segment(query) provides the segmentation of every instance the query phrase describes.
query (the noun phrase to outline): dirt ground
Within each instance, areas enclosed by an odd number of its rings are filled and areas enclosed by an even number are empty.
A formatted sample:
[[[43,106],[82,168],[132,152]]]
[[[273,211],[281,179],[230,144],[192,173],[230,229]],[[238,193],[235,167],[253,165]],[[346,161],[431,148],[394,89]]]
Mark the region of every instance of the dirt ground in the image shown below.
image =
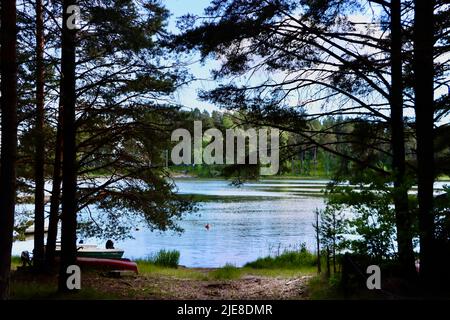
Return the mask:
[[[143,299],[182,300],[236,299],[308,299],[307,285],[311,275],[299,275],[295,277],[288,277],[249,275],[242,275],[239,279],[229,280],[213,280],[206,277],[213,269],[199,269],[194,270],[201,275],[205,274],[205,278],[185,278],[177,276],[167,276],[162,274],[146,273],[137,274],[129,273],[114,278],[108,271],[91,271],[83,273],[81,284],[82,288],[81,295],[72,296],[73,298],[86,299]],[[29,270],[12,271],[12,289],[16,292],[14,299],[65,299],[65,296],[59,296],[57,292],[57,274],[35,274]],[[87,289],[90,295],[83,294],[83,289]]]
[[[156,277],[143,275],[118,278],[109,278],[99,274],[93,274],[83,280],[85,285],[112,293],[120,298],[129,299],[184,299],[188,300],[205,299],[307,299],[307,282],[311,276],[303,276],[299,278],[290,278],[292,279],[254,276],[245,276],[236,280],[207,280],[178,279],[160,276]]]

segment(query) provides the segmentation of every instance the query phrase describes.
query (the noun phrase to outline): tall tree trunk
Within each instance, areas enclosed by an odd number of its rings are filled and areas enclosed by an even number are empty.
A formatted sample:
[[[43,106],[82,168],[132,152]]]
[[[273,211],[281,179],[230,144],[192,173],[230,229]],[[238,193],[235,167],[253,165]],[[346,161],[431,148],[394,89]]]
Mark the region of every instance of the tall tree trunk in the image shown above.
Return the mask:
[[[46,252],[46,263],[49,268],[53,268],[55,260],[56,241],[58,232],[59,212],[60,205],[61,183],[62,148],[63,141],[62,138],[62,104],[60,103],[58,114],[58,120],[56,137],[55,154],[53,171],[52,182],[52,188],[50,204],[49,224],[48,229]]]
[[[402,62],[401,7],[400,0],[391,0],[391,20],[390,24],[391,32],[391,86],[390,97],[391,123],[392,163],[394,174],[394,199],[398,247],[399,263],[403,273],[407,278],[412,277],[415,273],[415,268],[412,238],[412,224],[409,210],[407,188],[405,184],[405,145],[404,130],[403,107],[403,83]]]
[[[76,175],[77,177],[76,152],[75,104],[76,100],[75,87],[75,64],[76,28],[70,28],[69,22],[69,18],[73,13],[67,11],[70,7],[76,5],[76,0],[63,0],[62,50],[61,69],[62,73],[61,96],[63,108],[63,155],[62,178],[63,187],[62,204],[62,213],[61,218],[62,222],[61,239],[61,260],[59,282],[59,291],[66,291],[67,287],[66,283],[68,278],[67,267],[76,263],[76,246],[77,210]]]
[[[1,97],[1,144],[0,167],[0,300],[8,299],[9,294],[9,281],[11,262],[11,253],[13,233],[16,191],[16,168],[17,146],[17,67],[16,46],[17,38],[16,15],[16,0],[2,0],[1,5],[0,19],[1,23],[0,32],[0,44],[1,48],[0,59],[0,65],[1,83],[0,87]]]
[[[44,51],[44,36],[43,9],[42,0],[36,0],[35,8],[36,14],[36,124],[35,137],[36,141],[35,146],[35,219],[34,247],[33,256],[34,267],[39,270],[42,270],[44,259],[44,222],[45,218],[44,207],[44,186],[45,182],[44,173],[44,134],[43,130],[44,122],[44,81],[45,74],[43,57]]]
[[[420,275],[425,281],[435,273],[433,263],[433,251],[432,253],[434,224],[433,217],[433,199],[434,165],[433,127],[434,123],[434,67],[433,63],[434,29],[434,0],[415,0],[414,45],[414,77],[416,127],[418,174],[418,193],[419,215],[420,243]]]

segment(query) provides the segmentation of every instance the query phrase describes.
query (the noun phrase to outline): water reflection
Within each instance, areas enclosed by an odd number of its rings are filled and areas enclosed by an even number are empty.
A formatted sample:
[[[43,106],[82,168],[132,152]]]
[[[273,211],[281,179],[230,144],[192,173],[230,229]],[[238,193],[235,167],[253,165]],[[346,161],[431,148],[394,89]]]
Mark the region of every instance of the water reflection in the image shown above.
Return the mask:
[[[314,230],[312,226],[314,219],[314,209],[324,207],[323,198],[317,196],[328,181],[312,180],[263,180],[259,182],[246,184],[239,188],[230,186],[229,182],[221,180],[198,180],[184,179],[176,182],[180,193],[210,196],[215,196],[214,201],[201,202],[199,212],[187,216],[179,223],[185,231],[181,235],[171,232],[164,233],[152,232],[145,228],[133,232],[134,239],[116,242],[116,246],[125,250],[125,258],[144,258],[162,249],[174,249],[181,252],[180,264],[191,267],[217,267],[229,263],[240,266],[259,257],[267,255],[271,249],[297,246],[301,243],[305,243],[309,249],[314,250],[315,246]],[[13,254],[19,255],[22,250],[32,250],[33,242],[29,240],[14,243]],[[104,240],[87,239],[84,241],[104,245]],[[447,182],[436,182],[435,187],[438,192]],[[32,210],[33,205],[24,205],[17,208]],[[209,231],[205,227],[206,223],[210,225]]]
[[[217,267],[229,263],[241,266],[247,262],[268,254],[270,248],[294,246],[304,242],[310,249],[314,249],[314,230],[312,226],[314,219],[314,208],[323,207],[323,199],[318,197],[300,196],[289,190],[280,190],[263,191],[259,190],[260,186],[266,187],[276,186],[280,184],[277,180],[272,184],[267,182],[247,184],[239,188],[230,186],[227,181],[215,180],[183,180],[177,182],[180,193],[201,195],[222,196],[224,201],[204,202],[200,203],[200,209],[197,213],[186,216],[180,224],[185,230],[183,234],[151,232],[145,229],[133,233],[135,240],[120,241],[117,245],[125,249],[125,256],[132,258],[139,258],[147,256],[161,249],[175,249],[181,251],[180,264],[191,267]],[[292,181],[292,188],[302,185],[299,181]],[[289,186],[289,181],[283,181],[283,189]],[[247,198],[255,196],[260,198],[254,201]],[[210,225],[209,231],[205,227],[206,223]],[[228,197],[232,197],[232,201],[225,201]]]
[[[125,258],[144,258],[162,249],[172,249],[181,251],[180,264],[191,267],[217,267],[229,263],[240,266],[247,262],[268,254],[270,249],[278,246],[285,247],[296,245],[305,242],[309,248],[314,249],[314,231],[312,225],[314,218],[314,208],[323,206],[323,199],[318,197],[300,196],[292,191],[302,183],[298,181],[282,181],[254,183],[237,188],[229,185],[229,182],[220,180],[177,180],[178,192],[184,194],[219,196],[219,200],[201,202],[197,213],[186,215],[179,225],[185,230],[181,235],[173,232],[152,232],[145,228],[133,232],[133,239],[116,242],[116,246],[125,250]],[[32,250],[33,241],[22,241],[14,243],[13,254],[18,255],[23,250]],[[96,239],[86,239],[85,242],[96,243],[103,246],[105,241]],[[276,190],[278,184],[284,190]],[[209,231],[205,227],[206,223],[210,225]]]

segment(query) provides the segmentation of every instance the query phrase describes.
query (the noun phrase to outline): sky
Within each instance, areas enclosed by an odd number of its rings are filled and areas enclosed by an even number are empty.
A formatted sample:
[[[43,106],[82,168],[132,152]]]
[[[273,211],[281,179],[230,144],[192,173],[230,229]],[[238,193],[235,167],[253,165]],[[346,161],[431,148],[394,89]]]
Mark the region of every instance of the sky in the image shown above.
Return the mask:
[[[211,81],[203,80],[198,80],[178,90],[175,94],[175,102],[186,107],[186,109],[193,108],[191,109],[198,108],[201,110],[206,110],[211,113],[212,110],[217,110],[219,109],[212,104],[198,99],[197,92],[203,89],[211,89],[214,87]],[[162,2],[171,13],[171,15],[168,28],[170,32],[177,33],[181,32],[176,27],[176,21],[178,17],[188,14],[203,15],[203,11],[209,4],[211,0],[162,0]],[[210,59],[203,65],[199,62],[195,62],[200,58],[198,56],[194,56],[189,60],[194,63],[189,67],[189,71],[193,74],[195,78],[202,79],[206,79],[210,77],[210,70],[219,65]]]
[[[189,67],[190,73],[197,79],[204,79],[192,82],[178,90],[174,95],[174,99],[177,104],[185,106],[186,109],[191,109],[198,108],[201,110],[206,110],[211,113],[214,110],[219,110],[216,106],[206,101],[201,101],[198,97],[198,91],[212,89],[218,84],[210,80],[210,70],[218,67],[219,63],[211,59],[207,59],[204,64],[198,62],[200,56],[193,54],[190,60],[192,63]],[[209,4],[211,0],[160,0],[170,12],[171,16],[169,20],[168,28],[170,32],[176,33],[180,33],[180,31],[176,26],[177,18],[186,14],[202,15],[204,14],[204,10]],[[352,20],[356,21],[363,20],[367,20],[366,16],[355,15]],[[413,110],[408,109],[405,112],[405,116],[413,117]],[[271,77],[275,78],[277,76],[272,73]],[[443,120],[448,122],[448,119]]]
[[[206,110],[211,113],[214,110],[220,109],[207,101],[201,101],[197,95],[199,90],[212,89],[218,84],[215,82],[206,80],[210,77],[210,70],[218,67],[219,63],[208,58],[204,65],[198,62],[192,64],[189,68],[190,73],[196,78],[203,79],[190,83],[177,91],[174,96],[175,102],[180,105],[184,106],[188,109],[198,108],[201,110]],[[173,33],[180,33],[180,31],[176,26],[176,22],[179,17],[189,13],[191,14],[203,16],[205,8],[209,6],[211,0],[160,0],[170,12],[171,16],[169,20],[168,30]],[[321,107],[318,102],[316,106],[312,104],[308,105],[309,111],[315,113],[320,112]],[[282,73],[280,74],[270,74],[269,78],[274,79],[282,79],[286,77],[286,74]],[[261,80],[267,79],[268,75],[256,73],[252,75],[253,80],[261,76]],[[199,57],[194,55],[191,60],[198,61]],[[295,104],[301,104],[301,101],[290,101]],[[311,97],[304,97],[308,101]],[[364,18],[358,17],[357,21]]]
[[[199,57],[194,55],[191,60],[193,64],[189,66],[189,71],[195,78],[204,79],[190,83],[177,91],[174,97],[176,103],[184,106],[188,109],[198,108],[210,112],[214,110],[220,109],[208,102],[200,100],[197,94],[199,90],[212,89],[218,84],[215,82],[206,80],[210,77],[210,70],[218,67],[219,63],[208,58],[204,65],[198,62]],[[205,8],[209,6],[211,0],[160,0],[170,12],[171,16],[169,20],[168,30],[173,33],[180,33],[180,31],[176,26],[176,22],[179,17],[189,13],[191,14],[203,16]],[[280,74],[270,74],[269,78],[276,79],[278,78],[283,79],[287,75],[282,73]],[[318,103],[317,106],[309,105],[310,111],[314,113],[320,112],[320,106]],[[266,79],[268,75],[264,74],[258,74],[258,72],[251,77],[258,78],[260,75],[262,80]],[[367,20],[366,18],[358,16],[356,20]],[[294,104],[302,102],[295,101]]]

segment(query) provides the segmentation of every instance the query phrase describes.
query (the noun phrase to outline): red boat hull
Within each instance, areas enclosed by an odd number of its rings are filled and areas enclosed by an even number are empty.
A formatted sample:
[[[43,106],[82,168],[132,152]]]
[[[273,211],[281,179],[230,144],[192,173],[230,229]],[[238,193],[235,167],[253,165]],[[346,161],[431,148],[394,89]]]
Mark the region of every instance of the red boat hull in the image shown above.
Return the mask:
[[[113,270],[129,270],[138,273],[137,263],[127,260],[107,259],[96,258],[82,257],[77,257],[77,264],[82,267],[84,266],[91,267],[101,268],[105,268]]]

